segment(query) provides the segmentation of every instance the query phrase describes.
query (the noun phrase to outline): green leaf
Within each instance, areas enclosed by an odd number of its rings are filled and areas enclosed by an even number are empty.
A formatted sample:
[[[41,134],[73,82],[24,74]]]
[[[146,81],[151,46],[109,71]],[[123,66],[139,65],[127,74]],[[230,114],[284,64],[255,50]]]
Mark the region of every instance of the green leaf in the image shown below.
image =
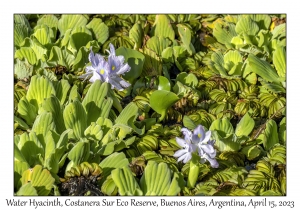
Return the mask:
[[[271,23],[271,19],[270,15],[260,14],[253,14],[249,15],[246,16],[252,17],[251,18],[252,20],[256,22],[259,27],[259,29],[269,30],[269,27]]]
[[[29,37],[30,33],[30,31],[31,29],[27,26],[23,24],[14,24],[14,45],[20,47],[21,47],[23,42],[26,37]]]
[[[232,124],[231,124],[229,119],[225,117],[226,118],[218,119],[214,120],[209,129],[210,130],[214,130],[218,131],[219,134],[223,137],[225,137],[226,136],[234,133],[234,130]]]
[[[119,168],[114,169],[111,173],[113,179],[118,188],[118,191],[121,196],[127,195],[131,196],[136,195],[141,195],[143,194],[136,180],[128,166],[127,167]]]
[[[21,184],[21,180],[20,180],[24,171],[26,171],[29,167],[30,169],[30,167],[26,161],[25,159],[25,162],[21,161],[21,162],[17,160],[15,160],[14,163],[14,188],[17,189],[18,189],[20,184]],[[17,149],[16,145],[15,148],[16,149]],[[16,157],[16,153],[15,151],[15,155]]]
[[[190,87],[196,88],[196,87],[198,84],[198,80],[196,76],[192,73],[187,74],[186,72],[181,72],[181,73],[177,75],[175,82],[179,81],[183,84]]]
[[[252,71],[260,76],[265,80],[269,82],[278,83],[280,82],[280,80],[276,72],[271,66],[268,62],[262,60],[255,56],[256,55],[249,54],[247,61],[249,66],[251,67]]]
[[[82,70],[89,61],[88,59],[89,55],[89,52],[87,48],[85,47],[81,47],[77,53],[76,57],[73,63],[73,70],[78,71]]]
[[[146,196],[152,195],[161,196],[166,195],[171,196],[175,196],[181,191],[180,184],[181,181],[177,173],[173,173],[169,168],[167,164],[163,162],[159,163],[158,163],[154,161],[149,161],[146,167],[143,175],[140,181],[140,185],[143,192]]]
[[[152,50],[158,55],[160,56],[162,54],[163,50],[167,48],[169,45],[170,47],[171,42],[168,38],[164,37],[152,36],[154,37],[152,37],[148,40],[146,45],[147,47],[148,48]]]
[[[83,106],[82,105],[79,101],[75,99],[75,101],[68,104],[65,108],[63,114],[63,116],[66,128],[69,129],[73,129],[73,132],[76,138],[79,139],[79,138],[84,136],[84,131],[87,127],[87,116]]]
[[[115,121],[116,124],[122,124],[130,126],[134,131],[140,135],[141,135],[144,133],[145,129],[138,129],[134,124],[135,121],[138,115],[138,108],[135,104],[135,103],[132,102],[128,104],[123,110]]]
[[[82,15],[75,15],[63,14],[58,22],[58,28],[60,32],[60,37],[63,37],[65,33],[68,29],[72,29],[76,27],[85,26],[86,26],[87,22],[87,19]]]
[[[248,113],[246,113],[242,118],[238,124],[237,125],[235,130],[235,134],[238,136],[242,136],[243,135],[248,136],[252,131],[255,125],[255,121],[252,119]]]
[[[267,151],[276,144],[279,143],[278,131],[277,130],[277,125],[275,121],[271,119],[267,122],[266,127],[264,131],[258,138],[259,139],[263,141],[263,144],[266,151]]]
[[[141,23],[137,22],[137,24],[136,22],[130,30],[129,33],[129,37],[134,41],[135,45],[134,44],[134,49],[137,50],[140,48],[141,48],[143,39],[144,33]]]
[[[42,169],[44,168],[40,165],[36,165],[34,168],[26,170],[23,174],[22,177],[21,182],[22,180],[22,186],[28,183],[32,183],[31,184],[36,190],[38,195],[41,196],[47,196],[50,192],[55,181],[55,180],[47,169]]]
[[[15,159],[17,159],[21,161],[26,162],[31,166],[33,166],[39,162],[37,155],[40,154],[40,155],[44,155],[44,146],[40,139],[37,138],[37,135],[33,132],[28,133],[24,133],[20,136],[20,140],[17,146],[19,150],[15,149]]]
[[[163,90],[170,91],[171,88],[169,80],[165,77],[163,76],[159,76],[158,79],[158,90]]]
[[[18,196],[38,196],[37,190],[33,187],[31,183],[30,182],[26,184],[21,187],[16,194]]]
[[[263,150],[259,145],[256,145],[252,146],[246,146],[242,148],[242,153],[245,154],[248,160],[253,160],[259,157]]]
[[[273,34],[272,39],[279,39],[286,36],[286,23],[282,23],[284,24],[281,24],[277,26],[273,29],[272,34]]]
[[[29,78],[32,74],[33,70],[33,66],[26,62],[27,61],[22,61],[18,59],[16,59],[16,61],[14,65],[14,74],[16,74],[18,79],[20,79]]]
[[[36,54],[35,53],[31,47],[21,47],[20,49],[16,51],[15,56],[15,58],[17,58],[21,60],[26,59],[29,64],[34,65],[36,64],[37,60]]]
[[[50,80],[47,78],[43,76],[39,77],[35,75],[31,78],[31,82],[26,96],[27,100],[33,105],[35,106],[36,110],[38,110],[45,98],[47,98],[51,96],[51,94],[55,95],[55,90]]]
[[[116,55],[120,55],[124,56],[125,60],[131,68],[130,71],[125,73],[123,77],[125,79],[131,82],[131,83],[142,74],[143,67],[145,60],[145,56],[141,53],[135,50],[123,47],[121,47],[116,50]]]
[[[274,64],[276,69],[279,76],[285,78],[286,76],[286,53],[284,47],[278,45],[274,52],[273,53],[273,62]]]
[[[32,131],[34,131],[39,139],[40,139],[42,145],[45,147],[45,139],[46,135],[49,130],[53,130],[53,132],[56,128],[52,113],[46,112],[41,113],[43,114],[38,115],[32,127]]]
[[[231,41],[233,37],[237,36],[236,32],[235,31],[235,24],[231,23],[227,23],[227,25],[224,25],[224,23],[218,22],[217,21],[213,30],[213,35],[217,40],[219,42],[226,45],[227,48],[233,48]]]
[[[37,108],[29,102],[25,96],[23,96],[19,102],[18,105],[18,112],[20,116],[24,119],[29,126],[32,126],[34,122],[37,115]]]
[[[38,25],[42,25],[44,24],[51,28],[53,31],[54,37],[56,37],[58,24],[58,20],[56,16],[55,15],[51,15],[47,14],[48,15],[43,15],[42,17],[38,19],[37,24]]]
[[[70,37],[69,44],[71,48],[71,49],[68,47],[74,54],[78,52],[80,48],[87,45],[87,43],[93,40],[92,35],[92,34],[89,29],[88,29],[84,26],[78,26],[80,27],[75,27],[72,31]]]
[[[35,31],[33,35],[33,36],[37,37],[36,38],[39,42],[41,44],[45,46],[46,46],[52,43],[52,39],[57,38],[54,35],[54,34],[51,28],[50,28],[46,25],[41,25],[41,27],[37,29],[35,29]]]
[[[88,160],[90,153],[90,143],[87,141],[81,141],[77,143],[76,144],[71,150],[68,155],[68,158],[72,161],[74,165],[78,165],[83,162]]]
[[[115,152],[107,157],[103,160],[101,162],[99,165],[103,170],[103,173],[100,175],[103,176],[102,183],[106,178],[106,177],[110,175],[112,170],[116,168],[120,168],[125,167],[129,165],[129,162],[124,153],[119,153]]]
[[[279,127],[279,140],[281,144],[285,145],[286,143],[286,117],[284,117],[281,121]]]
[[[87,94],[82,102],[82,104],[87,114],[87,125],[91,125],[91,122],[96,122],[100,115],[102,111],[102,106],[104,105],[104,101],[106,101],[105,97],[106,97],[108,92],[109,86],[109,84],[105,82],[103,83],[102,84],[100,80],[96,80],[91,86],[88,91]]]
[[[235,31],[239,34],[244,34],[242,33],[249,35],[253,35],[253,36],[257,34],[259,30],[259,28],[257,24],[248,16],[242,16],[244,17],[240,18],[236,25]]]
[[[191,47],[192,43],[191,45],[191,40],[192,34],[190,28],[185,24],[177,24],[178,32],[179,35],[182,42],[183,42],[183,46],[188,50],[189,54],[191,54],[195,53],[195,49],[194,49]]]
[[[64,47],[60,48],[56,46],[53,46],[50,52],[50,55],[48,60],[49,64],[54,65],[52,66],[57,66],[59,65],[64,66],[68,69],[70,69],[71,65],[73,65],[74,59],[75,61],[75,56],[67,49]]]
[[[86,129],[84,133],[85,137],[90,138],[92,138],[94,140],[98,140],[102,139],[103,135],[103,132],[101,126],[96,124],[97,123],[92,122],[90,126]]]
[[[14,115],[14,123],[17,123],[18,124],[18,128],[19,126],[20,128],[25,130],[29,129],[29,127],[22,119],[17,117]]]
[[[92,31],[96,39],[100,44],[104,44],[105,42],[109,37],[109,30],[108,26],[104,23],[103,23],[101,19],[97,18],[93,18],[86,27]]]
[[[60,102],[57,97],[56,97],[52,95],[52,96],[44,100],[44,101],[40,110],[40,113],[43,111],[41,110],[52,113],[53,118],[55,123],[57,132],[60,133],[61,133],[66,130],[64,123],[62,109]]]
[[[172,27],[170,20],[167,15],[156,15],[155,21],[152,28],[152,32],[154,36],[163,37],[167,37],[171,40],[174,40],[175,38],[175,33]]]
[[[169,107],[176,103],[179,99],[179,97],[174,93],[169,91],[163,90],[157,90],[152,93],[150,97],[150,107],[162,116],[159,119],[159,121],[162,121],[165,117],[166,114]],[[165,100],[160,100],[163,99]]]
[[[184,127],[185,127],[191,130],[195,129],[197,126],[192,120],[189,116],[185,115],[184,115],[183,119],[183,123]]]
[[[64,79],[60,79],[62,80],[59,80],[55,87],[56,96],[59,100],[61,105],[63,105],[65,102],[67,98],[67,95],[71,86],[70,85],[68,81]]]

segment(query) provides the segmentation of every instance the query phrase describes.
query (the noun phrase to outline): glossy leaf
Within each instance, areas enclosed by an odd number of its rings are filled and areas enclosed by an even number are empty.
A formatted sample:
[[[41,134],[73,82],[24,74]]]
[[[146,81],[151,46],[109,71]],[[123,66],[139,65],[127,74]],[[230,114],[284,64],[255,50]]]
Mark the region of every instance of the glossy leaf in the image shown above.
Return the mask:
[[[266,127],[264,131],[258,138],[259,140],[260,138],[263,142],[264,147],[267,151],[268,150],[276,144],[279,143],[278,133],[277,129],[277,125],[275,121],[273,120],[269,120],[266,125]]]
[[[58,23],[58,28],[60,32],[60,36],[62,37],[68,29],[72,29],[76,27],[85,26],[87,24],[87,20],[83,15],[63,14],[59,20]]]
[[[142,135],[144,132],[144,128],[142,129],[138,129],[134,124],[134,122],[136,118],[138,115],[138,107],[132,102],[126,106],[115,121],[116,124],[122,124],[130,126],[134,131],[140,135]]]
[[[214,121],[213,122],[210,127],[209,130],[214,130],[218,131],[219,134],[223,137],[225,137],[226,136],[234,133],[234,131],[233,127],[228,118],[221,118],[223,119],[218,119]]]
[[[37,25],[41,25],[45,24],[46,25],[52,29],[54,34],[54,37],[56,37],[57,30],[58,24],[58,20],[56,16],[51,14],[47,14],[43,15],[37,22]]]
[[[71,86],[70,85],[68,81],[64,79],[62,79],[56,84],[55,88],[56,96],[59,100],[61,105],[63,105],[65,102],[67,98],[67,95],[69,91]]]
[[[129,33],[129,37],[135,42],[134,49],[137,50],[142,46],[143,37],[144,33],[143,31],[142,24],[140,23],[135,23],[131,29],[130,29]]]
[[[248,16],[243,16],[245,17],[240,18],[236,25],[236,27],[235,29],[238,34],[242,34],[244,33],[248,35],[256,35],[258,33],[259,29],[258,25]]]
[[[37,115],[37,108],[29,102],[25,96],[23,97],[22,97],[18,104],[18,112],[23,119],[25,120],[28,125],[32,126]]]
[[[124,153],[118,153],[116,152],[110,155],[100,162],[99,166],[103,169],[103,173],[102,174],[103,178],[102,181],[106,179],[106,177],[110,175],[112,170],[116,168],[120,168],[125,167],[129,165],[129,162]]]
[[[55,179],[51,176],[50,172],[46,169],[43,169],[41,165],[36,165],[35,167],[27,170],[23,173],[21,181],[22,181],[22,185],[29,183],[36,189],[38,195],[43,196],[45,196],[49,194],[53,184],[54,184]]]
[[[284,47],[280,46],[277,46],[277,47],[273,53],[273,61],[276,69],[279,76],[285,78],[286,76],[286,53]]]
[[[156,15],[155,21],[153,27],[153,32],[154,36],[163,37],[167,37],[171,40],[174,40],[175,36],[175,33],[170,22],[170,20],[167,15],[166,15],[160,14],[162,15]]]
[[[155,53],[156,51],[156,54],[160,56],[162,54],[163,50],[167,48],[171,43],[169,39],[164,37],[152,36],[154,37],[152,37],[148,40],[146,45],[147,47],[148,48],[154,51]]]
[[[37,190],[33,187],[31,183],[30,182],[26,184],[21,187],[16,194],[18,196],[38,196]]]
[[[179,81],[183,84],[187,86],[195,88],[198,84],[198,80],[196,76],[192,73],[187,74],[186,72],[181,72],[183,73],[178,74],[176,78],[176,82]]]
[[[93,18],[89,24],[88,23],[87,28],[91,30],[93,33],[96,39],[100,44],[104,44],[104,42],[108,39],[109,35],[109,29],[107,25],[98,18]]]
[[[150,97],[150,105],[155,111],[161,115],[161,116],[158,121],[162,121],[164,118],[169,107],[179,100],[178,96],[172,92],[164,90],[156,90],[158,91],[154,91]],[[165,100],[160,100],[163,99]]]
[[[84,131],[87,127],[87,116],[83,106],[78,100],[76,100],[73,102],[68,104],[65,108],[63,112],[63,116],[66,128],[69,129],[69,128],[72,129],[75,136],[78,139],[84,135]]]
[[[76,144],[71,150],[68,155],[68,158],[72,161],[74,165],[78,165],[83,162],[88,160],[87,159],[89,158],[90,150],[90,143],[86,141],[81,141],[77,143]]]
[[[128,166],[127,167],[119,168],[114,169],[111,173],[113,179],[118,188],[118,191],[121,196],[127,195],[128,196],[138,195],[142,195],[142,191],[141,191],[139,186],[132,173]]]
[[[105,82],[103,84],[100,80],[96,80],[91,86],[88,91],[87,94],[82,102],[82,106],[83,106],[87,114],[87,125],[91,125],[91,122],[96,122],[96,121],[99,117],[102,111],[102,107],[105,100],[106,101],[105,97],[107,97],[108,90],[109,88],[109,84]]]
[[[243,135],[248,136],[252,131],[255,125],[255,121],[250,117],[248,113],[246,113],[242,118],[238,124],[237,125],[235,130],[235,134],[238,136],[242,136]]]
[[[49,130],[51,130],[55,131],[56,127],[52,113],[46,112],[43,113],[39,115],[38,115],[32,127],[32,129],[40,140],[42,145],[45,147],[46,142],[45,141],[46,135]]]
[[[262,60],[255,56],[256,55],[249,54],[247,61],[248,61],[248,65],[251,67],[252,71],[260,76],[265,80],[269,82],[278,83],[280,81],[278,76],[276,72],[271,66],[268,62]]]
[[[88,30],[85,26],[81,26],[79,27],[75,27],[72,31],[70,37],[69,44],[71,48],[69,48],[73,53],[76,52],[78,52],[81,47],[86,46],[86,44],[90,41],[92,41],[92,34],[89,29]]]
[[[149,161],[146,167],[143,175],[140,181],[140,185],[144,195],[148,196],[151,195],[162,196],[164,195],[173,196],[177,195],[180,191],[181,190],[180,186],[182,181],[177,173],[173,173],[169,168],[167,164],[163,162],[159,163],[158,163],[154,161]]]

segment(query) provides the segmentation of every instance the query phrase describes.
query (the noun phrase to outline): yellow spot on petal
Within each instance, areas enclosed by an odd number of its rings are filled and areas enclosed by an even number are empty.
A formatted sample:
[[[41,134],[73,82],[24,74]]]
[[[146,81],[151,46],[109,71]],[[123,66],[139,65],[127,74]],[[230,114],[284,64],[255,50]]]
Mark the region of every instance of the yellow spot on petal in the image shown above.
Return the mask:
[[[104,69],[101,69],[100,72],[100,74],[104,74],[105,70],[104,72]]]
[[[201,138],[201,134],[199,132],[198,137],[199,138]]]
[[[115,70],[115,66],[112,66],[112,70]]]

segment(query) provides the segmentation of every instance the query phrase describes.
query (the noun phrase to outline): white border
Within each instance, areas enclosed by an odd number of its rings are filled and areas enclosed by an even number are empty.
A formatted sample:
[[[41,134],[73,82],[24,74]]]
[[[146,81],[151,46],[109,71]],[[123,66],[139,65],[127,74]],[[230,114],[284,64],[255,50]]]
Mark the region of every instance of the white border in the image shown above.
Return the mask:
[[[44,1],[37,0],[31,1],[18,0],[16,1],[2,1],[0,8],[1,12],[0,23],[1,29],[0,33],[1,47],[0,51],[1,65],[1,70],[0,95],[1,99],[0,106],[0,126],[1,140],[0,155],[1,153],[0,163],[1,171],[0,206],[6,209],[18,209],[14,207],[7,207],[5,199],[13,198],[13,107],[13,13],[55,13],[59,14],[64,13],[93,13],[98,14],[105,13],[109,14],[114,13],[150,13],[154,14],[163,13],[186,13],[215,14],[234,13],[238,14],[245,13],[264,13],[269,14],[286,13],[287,15],[287,111],[287,196],[283,197],[267,197],[268,201],[273,200],[277,201],[284,200],[294,201],[296,206],[294,209],[300,209],[300,203],[298,198],[299,182],[297,179],[300,174],[298,161],[299,147],[298,123],[297,119],[300,106],[298,96],[299,73],[300,69],[299,60],[299,43],[300,39],[299,32],[299,19],[298,6],[291,1],[267,0],[253,0],[249,1],[235,0],[211,0],[177,1],[163,0],[141,1],[137,0],[127,1],[116,0],[104,1],[65,1],[58,0]],[[247,203],[252,199],[259,201],[265,197],[142,197],[135,199],[144,200],[156,200],[158,203],[161,198],[169,200],[183,201],[187,202],[190,198],[200,200],[204,200],[208,203],[212,198],[216,201],[235,199],[238,200],[243,200]],[[105,199],[113,201],[119,198],[124,201],[133,198],[119,197],[105,197]],[[98,197],[86,198],[81,197],[80,200],[95,200],[102,199]],[[42,201],[50,197],[34,197],[34,199]],[[240,207],[224,207],[221,209],[240,209]],[[83,207],[66,207],[65,205],[64,209],[78,209]],[[169,209],[178,209],[181,207],[162,207]],[[137,209],[142,207],[129,207],[123,209]],[[59,197],[62,203],[68,198]],[[107,209],[104,207],[92,207],[95,209]],[[266,207],[256,207],[257,210],[262,209],[266,209]],[[25,209],[33,209],[33,207],[26,206]],[[24,197],[20,200],[28,200],[29,198]],[[278,207],[274,209],[289,209]],[[219,209],[215,207],[206,209]],[[77,200],[77,198],[72,198],[72,200]],[[254,209],[249,207],[246,209]]]

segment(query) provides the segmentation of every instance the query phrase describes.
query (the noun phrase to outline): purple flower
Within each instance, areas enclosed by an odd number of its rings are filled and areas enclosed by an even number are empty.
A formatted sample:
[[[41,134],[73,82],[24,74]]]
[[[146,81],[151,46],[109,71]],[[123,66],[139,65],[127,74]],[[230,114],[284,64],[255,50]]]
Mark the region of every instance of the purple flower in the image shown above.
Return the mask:
[[[215,158],[216,154],[216,151],[213,146],[215,142],[215,141],[210,140],[211,135],[211,131],[209,131],[205,132],[204,128],[201,124],[198,127],[194,129],[193,133],[189,130],[186,128],[182,128],[181,130],[184,136],[184,139],[183,139],[176,137],[176,139],[177,143],[184,148],[180,150],[176,152],[175,151],[174,157],[179,157],[178,160],[179,161],[183,160],[184,164],[185,163],[191,159],[192,155],[193,152],[197,152],[201,159],[200,162],[203,163],[207,161],[209,161],[211,165],[213,168],[217,168],[219,165]]]
[[[110,43],[110,51],[108,51],[110,55],[108,57],[108,61],[105,60],[101,55],[93,53],[92,48],[89,57],[89,61],[90,61],[92,65],[87,67],[86,68],[86,74],[81,75],[79,78],[85,78],[85,80],[88,76],[93,75],[92,76],[89,81],[93,82],[96,80],[101,80],[102,82],[106,82],[111,84],[112,89],[115,88],[121,91],[130,86],[131,84],[127,82],[120,77],[120,75],[125,73],[126,72],[130,71],[130,67],[126,62],[124,65],[124,56],[116,56],[115,54],[115,50],[114,46]]]
[[[96,80],[100,80],[103,82],[104,82],[107,76],[108,72],[108,64],[102,56],[98,54],[94,54],[91,48],[91,51],[89,55],[89,61],[90,61],[92,65],[87,67],[86,68],[86,74],[81,75],[79,78],[84,78],[85,80],[88,76],[92,75],[92,76],[89,81],[92,82],[93,82]]]
[[[189,161],[192,157],[192,153],[197,151],[197,145],[192,144],[189,140],[187,141],[184,139],[183,139],[176,137],[176,142],[184,149],[179,150],[175,152],[174,157],[178,157],[178,162],[182,160],[183,160],[183,163],[185,163]]]
[[[106,79],[106,81],[112,85],[112,88],[116,88],[119,90],[123,90],[123,88],[126,88],[130,86],[130,83],[128,83],[119,76],[131,70],[130,66],[126,63],[125,65],[124,62],[124,56],[116,56],[114,47],[110,42],[110,49],[108,59],[108,68],[109,70],[108,75]]]

